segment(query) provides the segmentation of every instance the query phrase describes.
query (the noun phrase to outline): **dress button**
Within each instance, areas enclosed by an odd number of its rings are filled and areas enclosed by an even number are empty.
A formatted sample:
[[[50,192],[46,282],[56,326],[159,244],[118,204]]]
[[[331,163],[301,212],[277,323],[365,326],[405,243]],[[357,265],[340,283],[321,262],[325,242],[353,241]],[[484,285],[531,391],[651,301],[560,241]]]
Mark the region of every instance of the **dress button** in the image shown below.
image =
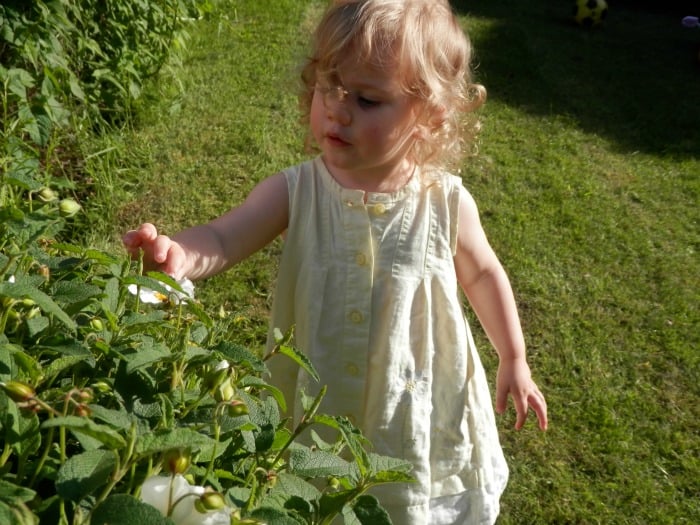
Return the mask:
[[[355,310],[351,312],[350,311],[349,318],[353,323],[360,323],[362,322],[364,317],[362,313],[363,312],[357,311],[359,310]]]
[[[382,215],[386,212],[386,208],[384,204],[380,203],[379,203],[374,206],[373,210],[376,215]]]
[[[362,253],[357,253],[355,258],[357,265],[362,266],[363,266],[367,263],[367,259],[365,255]]]
[[[346,206],[349,207],[353,207],[354,205],[353,201],[349,200],[345,201]]]
[[[357,376],[359,373],[359,368],[356,364],[352,363],[348,363],[347,365],[346,363],[345,369],[348,374],[352,376]]]

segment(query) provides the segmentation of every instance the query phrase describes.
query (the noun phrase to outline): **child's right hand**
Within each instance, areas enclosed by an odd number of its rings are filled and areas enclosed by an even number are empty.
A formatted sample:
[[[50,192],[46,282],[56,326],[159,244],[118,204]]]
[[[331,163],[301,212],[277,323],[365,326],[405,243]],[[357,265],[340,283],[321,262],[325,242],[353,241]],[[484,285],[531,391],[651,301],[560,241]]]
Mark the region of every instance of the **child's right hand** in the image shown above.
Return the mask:
[[[132,258],[138,258],[141,251],[143,252],[143,262],[145,270],[159,270],[177,279],[186,278],[185,271],[186,255],[182,245],[165,235],[158,234],[156,227],[149,223],[143,223],[138,229],[128,231],[122,238],[123,243]]]

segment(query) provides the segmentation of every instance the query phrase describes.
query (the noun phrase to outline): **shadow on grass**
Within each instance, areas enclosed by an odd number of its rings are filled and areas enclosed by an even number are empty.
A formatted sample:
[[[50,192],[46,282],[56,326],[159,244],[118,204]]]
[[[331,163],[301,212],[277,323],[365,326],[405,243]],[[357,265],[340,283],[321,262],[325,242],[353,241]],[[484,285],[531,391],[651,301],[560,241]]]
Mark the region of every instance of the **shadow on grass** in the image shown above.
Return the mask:
[[[522,2],[516,0],[453,0],[452,5],[458,13],[477,17],[468,28],[476,50],[477,79],[486,86],[490,98],[535,114],[549,115],[560,114],[575,120],[580,128],[609,140],[622,152],[642,152],[683,158],[700,156],[700,29],[682,28],[681,19],[684,15],[700,16],[700,12],[684,12],[685,2],[672,2],[664,8],[649,7],[650,1],[642,1],[637,8],[612,3],[606,21],[599,27],[587,30],[578,26],[571,19],[573,0],[556,3],[546,0]]]

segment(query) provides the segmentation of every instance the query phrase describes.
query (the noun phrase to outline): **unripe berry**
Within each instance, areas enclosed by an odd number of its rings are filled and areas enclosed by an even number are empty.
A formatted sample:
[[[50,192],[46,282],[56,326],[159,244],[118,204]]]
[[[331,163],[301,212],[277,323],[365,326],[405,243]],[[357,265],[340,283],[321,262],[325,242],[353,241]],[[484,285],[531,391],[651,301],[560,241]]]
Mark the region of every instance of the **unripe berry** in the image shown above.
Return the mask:
[[[48,187],[44,187],[37,194],[40,200],[44,202],[48,202],[56,200],[58,196],[52,189]]]
[[[248,407],[243,401],[236,399],[229,401],[228,412],[229,417],[237,417],[245,415],[249,413]]]
[[[16,402],[25,402],[35,397],[35,392],[32,387],[22,382],[12,380],[5,383],[2,383],[1,386],[8,396]]]
[[[69,198],[64,198],[59,203],[59,212],[62,217],[71,217],[75,215],[80,211],[81,207],[79,203],[74,200]]]
[[[168,470],[172,474],[182,474],[189,468],[191,456],[189,450],[181,449],[173,449],[173,450],[166,452],[164,456],[164,462]]]
[[[222,509],[226,506],[226,502],[222,494],[214,491],[207,491],[198,498],[195,502],[195,508],[201,513],[205,513],[210,511]]]
[[[235,389],[231,383],[230,380],[226,380],[218,386],[214,392],[214,398],[219,402],[230,401],[233,397],[235,393]]]

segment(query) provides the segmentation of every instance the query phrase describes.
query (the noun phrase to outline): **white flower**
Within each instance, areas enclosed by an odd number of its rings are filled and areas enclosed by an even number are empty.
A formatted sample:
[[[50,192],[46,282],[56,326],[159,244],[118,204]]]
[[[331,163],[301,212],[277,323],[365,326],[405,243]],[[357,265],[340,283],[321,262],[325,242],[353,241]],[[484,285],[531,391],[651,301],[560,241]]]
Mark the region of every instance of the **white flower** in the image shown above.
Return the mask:
[[[230,368],[230,363],[226,360],[222,360],[217,365],[216,364],[215,371],[224,370]]]
[[[140,302],[151,304],[161,304],[167,302],[171,297],[176,305],[182,300],[194,299],[194,285],[191,280],[184,278],[177,281],[184,293],[174,290],[169,284],[164,287],[171,293],[168,295],[143,287],[139,288],[135,283],[128,286],[128,290],[131,294],[136,295],[138,290]]]
[[[16,280],[14,275],[12,275],[8,278],[8,282],[11,283],[15,283],[15,279]]]
[[[183,476],[178,474],[174,476],[153,476],[144,481],[141,490],[141,500],[159,510],[163,516],[168,516],[169,507],[172,511],[170,517],[176,525],[230,525],[230,516],[233,510],[229,507],[202,513],[195,508],[195,502],[207,490],[203,487],[189,484]]]

